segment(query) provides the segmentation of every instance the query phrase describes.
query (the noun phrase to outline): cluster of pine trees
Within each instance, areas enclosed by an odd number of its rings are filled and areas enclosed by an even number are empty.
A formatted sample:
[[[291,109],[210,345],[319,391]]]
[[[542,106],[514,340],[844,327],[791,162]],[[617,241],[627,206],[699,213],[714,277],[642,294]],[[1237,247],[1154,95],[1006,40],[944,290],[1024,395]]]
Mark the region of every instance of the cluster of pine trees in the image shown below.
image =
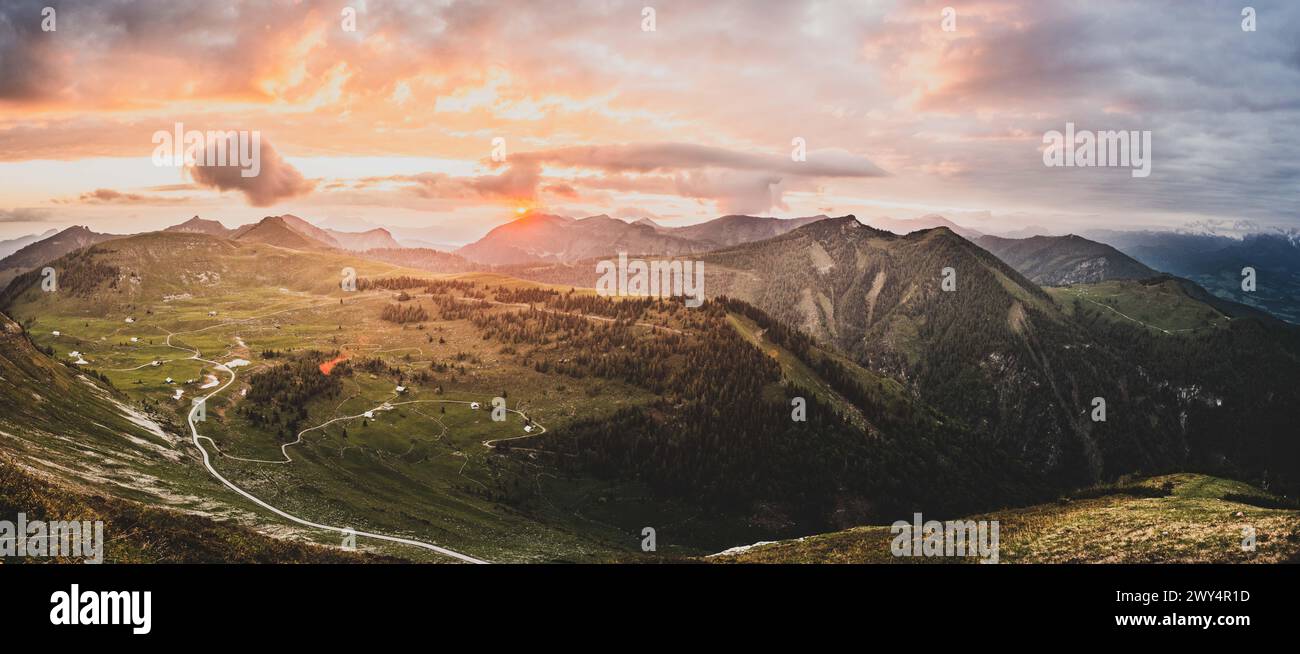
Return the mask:
[[[469,295],[477,293],[478,298],[486,297],[474,282],[462,280],[434,280],[425,282],[424,287],[424,292],[432,295],[447,294],[457,291],[464,295]]]
[[[397,291],[424,287],[429,284],[429,280],[410,276],[399,276],[374,279],[368,278],[357,278],[357,291],[364,291],[380,289],[384,290]]]
[[[550,303],[551,308],[561,311],[606,317],[633,322],[644,319],[651,309],[670,311],[675,307],[680,307],[682,303],[655,298],[614,298],[585,294],[570,293],[554,298]]]
[[[475,315],[483,313],[488,306],[482,299],[462,299],[450,294],[440,294],[432,296],[433,306],[437,309],[438,320],[463,320],[468,319]]]
[[[544,304],[558,296],[559,291],[537,287],[521,287],[515,288],[500,286],[494,290],[494,299],[498,302],[514,304]]]
[[[342,391],[341,379],[353,373],[349,361],[338,363],[327,376],[320,369],[321,364],[338,356],[338,352],[326,353],[313,350],[292,355],[283,363],[258,372],[249,378],[249,389],[245,400],[239,403],[237,412],[255,426],[275,432],[281,440],[286,442],[294,439],[302,424],[307,418],[307,406],[310,400],[336,398]]]
[[[420,304],[404,306],[399,304],[388,304],[381,310],[380,319],[398,324],[415,323],[422,323],[429,320],[429,314]]]

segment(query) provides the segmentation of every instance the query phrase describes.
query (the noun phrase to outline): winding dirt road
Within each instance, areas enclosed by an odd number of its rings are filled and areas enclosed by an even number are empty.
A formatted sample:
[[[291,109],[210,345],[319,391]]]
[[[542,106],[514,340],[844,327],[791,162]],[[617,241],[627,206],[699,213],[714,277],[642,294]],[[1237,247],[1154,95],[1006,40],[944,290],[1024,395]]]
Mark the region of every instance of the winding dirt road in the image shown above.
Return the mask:
[[[201,454],[203,464],[209,473],[222,484],[261,507],[285,519],[307,527],[335,532],[346,535],[354,535],[423,548],[467,563],[484,564],[488,562],[426,542],[388,535],[317,523],[295,516],[280,509],[255,496],[224,477],[212,466],[208,451],[203,446],[200,440],[206,440],[216,449],[216,444],[212,439],[200,434],[195,423],[195,415],[198,409],[197,403],[187,414],[187,423],[192,435],[192,441]],[[203,331],[216,327],[258,319],[250,318],[245,320],[222,323],[186,332],[168,333],[165,343],[168,347],[192,353],[190,359],[210,364],[219,372],[227,372],[231,376],[225,383],[200,399],[205,402],[228,388],[237,378],[235,370],[219,362],[203,359],[199,350],[178,346],[171,343],[174,336]],[[313,305],[302,309],[314,308],[319,305]]]

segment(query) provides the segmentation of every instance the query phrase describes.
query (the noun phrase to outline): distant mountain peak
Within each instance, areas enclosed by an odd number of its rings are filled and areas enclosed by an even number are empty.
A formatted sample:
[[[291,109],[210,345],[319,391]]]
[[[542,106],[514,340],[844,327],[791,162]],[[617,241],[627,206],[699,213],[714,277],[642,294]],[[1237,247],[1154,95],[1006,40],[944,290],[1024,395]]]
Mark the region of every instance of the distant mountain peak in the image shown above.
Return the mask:
[[[13,270],[20,272],[35,268],[75,250],[119,237],[115,235],[97,233],[82,225],[73,225],[46,238],[32,242],[18,249],[8,256],[0,260],[0,271]]]
[[[981,236],[975,242],[1035,283],[1051,286],[1059,286],[1122,279],[1143,279],[1158,275],[1155,271],[1111,246],[1070,234],[1063,236],[1048,236],[1038,235],[1022,239],[1013,239],[994,236]]]
[[[224,238],[229,237],[233,231],[227,228],[218,221],[205,219],[196,215],[182,223],[165,228],[162,232],[172,232],[205,234]]]
[[[730,215],[695,225],[669,228],[660,226],[646,217],[631,223],[602,214],[576,219],[531,211],[519,218],[494,228],[480,240],[458,249],[457,253],[471,260],[487,264],[512,264],[546,262],[572,262],[624,252],[648,255],[674,256],[704,252],[779,236],[804,225],[826,218],[822,216],[791,219]]]
[[[1000,233],[1000,236],[1007,238],[1027,238],[1037,236],[1051,236],[1055,235],[1052,231],[1039,225],[1029,225],[1013,231]]]
[[[944,224],[936,226],[917,230],[908,234],[908,236],[935,237],[955,237],[960,236],[952,229]]]
[[[240,228],[232,237],[237,241],[260,243],[297,250],[319,250],[337,247],[334,243],[326,242],[303,233],[282,216],[266,216],[257,223]],[[290,215],[290,219],[302,220]]]
[[[344,248],[341,244],[329,231],[322,229],[307,221],[295,215],[287,213],[277,217],[288,228],[309,239],[334,248]]]
[[[877,229],[903,235],[918,231],[939,227],[943,227],[964,238],[973,241],[984,235],[980,232],[960,225],[939,214],[933,213],[910,219],[898,219],[886,216],[866,220],[867,225]]]
[[[349,232],[332,229],[323,230],[343,249],[356,252],[380,249],[398,249],[402,247],[387,229],[380,227],[376,227],[362,232]]]

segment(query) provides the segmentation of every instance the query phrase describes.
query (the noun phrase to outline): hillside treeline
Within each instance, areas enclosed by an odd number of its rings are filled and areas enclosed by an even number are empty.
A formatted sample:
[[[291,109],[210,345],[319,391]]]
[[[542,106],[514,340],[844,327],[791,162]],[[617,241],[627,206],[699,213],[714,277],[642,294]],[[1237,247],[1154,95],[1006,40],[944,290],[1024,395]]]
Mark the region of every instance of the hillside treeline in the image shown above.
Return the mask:
[[[702,308],[689,310],[693,327],[685,333],[654,330],[624,320],[609,322],[539,310],[479,315],[473,321],[486,337],[513,345],[529,345],[524,359],[543,372],[617,380],[643,388],[661,397],[649,406],[620,409],[610,417],[582,421],[529,442],[530,446],[563,454],[555,459],[574,471],[619,479],[639,478],[660,494],[722,511],[747,510],[780,514],[789,524],[804,528],[837,526],[924,510],[955,513],[1001,501],[1025,501],[1041,498],[1044,491],[1007,462],[1007,453],[978,443],[962,431],[940,427],[928,418],[874,416],[887,433],[869,438],[805,390],[782,384],[777,362],[747,342],[727,322],[726,305],[711,301]],[[807,422],[792,421],[791,398],[806,398]]]

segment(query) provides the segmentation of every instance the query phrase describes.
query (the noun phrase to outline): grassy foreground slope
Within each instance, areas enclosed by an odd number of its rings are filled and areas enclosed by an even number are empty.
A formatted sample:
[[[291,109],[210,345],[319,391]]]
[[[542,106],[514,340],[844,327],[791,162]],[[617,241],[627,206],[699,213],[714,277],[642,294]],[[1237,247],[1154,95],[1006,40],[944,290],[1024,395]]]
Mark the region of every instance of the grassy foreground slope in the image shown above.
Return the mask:
[[[190,513],[152,507],[63,484],[48,475],[39,473],[8,457],[0,456],[0,515],[11,521],[21,512],[28,521],[104,521],[103,563],[343,563],[394,562],[401,560],[268,536],[230,521],[218,521]],[[16,560],[23,562],[79,562],[79,559],[24,557]]]
[[[1115,486],[1079,493],[1083,499],[1063,499],[1053,503],[974,516],[962,519],[999,521],[1001,563],[1259,563],[1300,562],[1300,506],[1242,483],[1204,475],[1183,473],[1149,478],[1131,485]],[[894,537],[889,526],[864,526],[843,531],[754,546],[743,551],[710,557],[710,561],[735,563],[972,563],[978,558],[912,558],[891,556],[890,545]],[[1243,529],[1254,529],[1254,551],[1243,549]]]
[[[14,521],[20,513],[30,520],[103,520],[106,541],[104,555],[106,562],[359,562],[377,559],[292,539],[264,535],[239,524],[248,517],[240,507],[212,502],[206,497],[218,488],[186,463],[186,455],[176,436],[163,429],[150,415],[129,406],[122,395],[95,378],[53,360],[36,349],[19,326],[0,313],[0,519]]]

